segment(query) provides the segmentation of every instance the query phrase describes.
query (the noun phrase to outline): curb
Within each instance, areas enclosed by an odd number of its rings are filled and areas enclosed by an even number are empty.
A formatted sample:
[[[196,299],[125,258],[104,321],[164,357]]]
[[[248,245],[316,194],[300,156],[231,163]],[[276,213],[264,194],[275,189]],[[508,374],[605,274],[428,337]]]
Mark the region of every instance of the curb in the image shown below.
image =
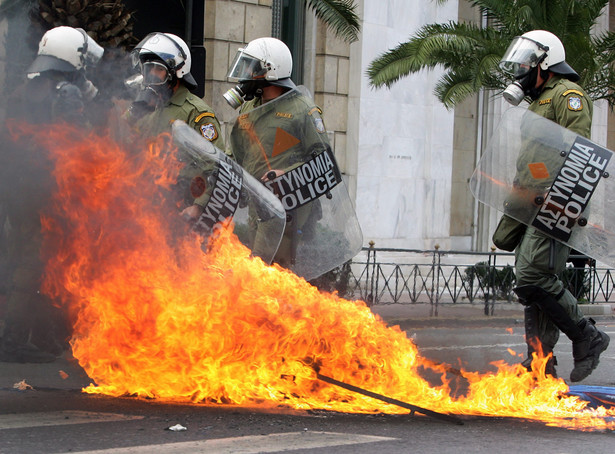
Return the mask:
[[[607,303],[600,303],[598,304],[579,304],[579,308],[580,308],[584,315],[589,316],[615,316],[615,304]]]
[[[422,309],[413,305],[399,306],[394,309],[387,307],[372,307],[373,311],[378,315],[390,326],[399,325],[401,329],[410,328],[438,328],[472,326],[479,327],[491,326],[496,327],[512,327],[524,325],[524,313],[521,307],[513,309],[509,306],[505,308],[496,306],[494,310],[494,315],[485,315],[483,306],[478,306],[438,307],[438,315],[433,315],[424,305]],[[607,323],[615,321],[615,304],[607,303],[583,304],[578,306],[586,317],[591,317],[600,323]]]

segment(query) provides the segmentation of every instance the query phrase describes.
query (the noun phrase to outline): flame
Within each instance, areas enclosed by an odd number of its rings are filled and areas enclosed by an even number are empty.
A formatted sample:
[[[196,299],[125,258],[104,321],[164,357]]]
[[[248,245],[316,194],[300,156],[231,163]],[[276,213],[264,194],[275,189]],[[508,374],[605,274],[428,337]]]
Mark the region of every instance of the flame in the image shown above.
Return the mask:
[[[179,167],[168,136],[162,136],[135,151],[107,136],[57,126],[36,135],[36,142],[51,153],[57,190],[43,221],[46,244],[44,251],[47,262],[44,291],[64,306],[73,319],[72,353],[95,383],[83,390],[88,393],[161,399],[167,401],[361,412],[408,413],[399,407],[319,381],[316,373],[439,413],[526,418],[557,426],[585,430],[615,429],[615,410],[591,409],[580,398],[566,396],[567,384],[544,374],[547,358],[535,357],[530,374],[522,366],[494,363],[497,372],[481,373],[456,369],[421,358],[415,345],[398,326],[388,326],[364,304],[321,292],[287,270],[263,263],[238,241],[229,225],[206,245],[181,220],[170,191]],[[455,396],[450,377],[451,369],[467,388],[463,395]],[[441,376],[441,385],[432,385],[420,374],[427,369]],[[17,128],[25,136],[36,128]]]

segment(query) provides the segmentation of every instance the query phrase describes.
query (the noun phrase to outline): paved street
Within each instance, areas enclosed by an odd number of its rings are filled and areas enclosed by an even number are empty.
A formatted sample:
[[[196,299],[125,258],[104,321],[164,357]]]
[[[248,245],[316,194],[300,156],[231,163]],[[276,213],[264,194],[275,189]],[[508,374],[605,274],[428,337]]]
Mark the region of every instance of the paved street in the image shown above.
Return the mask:
[[[242,408],[227,406],[181,405],[134,399],[86,395],[79,389],[89,383],[89,378],[74,363],[61,359],[52,364],[30,365],[0,363],[0,453],[59,453],[63,452],[142,453],[251,453],[279,452],[355,454],[379,452],[385,454],[412,452],[437,453],[517,453],[521,451],[548,453],[576,453],[589,450],[593,453],[611,453],[615,451],[615,439],[612,433],[574,431],[545,425],[539,422],[508,418],[458,417],[462,425],[423,415],[361,415],[319,411],[296,411],[284,409]],[[399,318],[392,308],[375,308],[394,324],[398,324],[414,338],[423,357],[483,372],[492,369],[491,361],[502,359],[512,363],[518,360],[511,352],[522,354],[525,350],[520,312],[501,312],[494,317],[486,317],[476,310],[471,313],[447,314],[445,310],[439,317]],[[583,384],[615,387],[615,350],[611,347],[602,357],[600,366]],[[555,352],[559,361],[558,374],[566,378],[572,366],[569,341],[562,337]],[[615,340],[615,321],[610,317],[603,317],[598,322]],[[19,382],[24,390],[13,388]]]

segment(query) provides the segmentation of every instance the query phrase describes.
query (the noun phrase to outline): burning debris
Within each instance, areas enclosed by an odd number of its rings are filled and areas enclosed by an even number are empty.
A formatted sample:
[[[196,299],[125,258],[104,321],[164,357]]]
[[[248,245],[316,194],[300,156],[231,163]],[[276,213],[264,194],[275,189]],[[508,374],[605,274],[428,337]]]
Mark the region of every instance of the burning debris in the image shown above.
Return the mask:
[[[585,430],[615,429],[615,410],[589,408],[578,396],[568,396],[565,382],[544,375],[547,358],[535,358],[530,374],[521,365],[496,364],[498,372],[482,374],[454,369],[467,383],[467,393],[454,398],[446,376],[451,368],[421,358],[414,343],[397,327],[389,327],[362,302],[347,301],[334,294],[324,294],[287,270],[250,256],[250,251],[238,241],[230,228],[222,229],[206,245],[180,218],[169,192],[179,168],[167,135],[137,150],[129,150],[106,136],[56,127],[36,134],[36,141],[52,155],[58,189],[44,218],[46,270],[43,291],[63,305],[73,321],[72,350],[84,370],[95,381],[84,392],[211,404],[228,404],[365,413],[405,413],[409,410],[457,421],[452,415],[473,415],[526,418],[557,426]],[[442,373],[442,386],[431,386],[418,372],[423,368]]]
[[[19,390],[20,391],[33,390],[35,389],[24,380],[26,379],[24,379],[19,382],[18,382],[13,385],[13,389]]]

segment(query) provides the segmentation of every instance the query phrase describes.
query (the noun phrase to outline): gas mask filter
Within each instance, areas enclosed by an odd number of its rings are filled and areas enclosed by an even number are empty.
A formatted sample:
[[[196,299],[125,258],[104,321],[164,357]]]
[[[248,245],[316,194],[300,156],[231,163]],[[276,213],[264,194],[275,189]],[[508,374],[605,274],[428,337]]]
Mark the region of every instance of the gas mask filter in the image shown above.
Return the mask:
[[[231,107],[231,108],[236,109],[240,107],[244,102],[244,97],[245,95],[241,89],[241,85],[237,85],[223,94],[224,98]]]
[[[233,109],[239,108],[245,101],[249,101],[257,97],[262,96],[262,91],[263,81],[248,80],[240,83],[223,94],[224,98]]]
[[[515,81],[509,85],[503,92],[503,96],[506,101],[514,106],[518,106],[521,102],[525,95],[523,88],[519,82],[520,81]]]

